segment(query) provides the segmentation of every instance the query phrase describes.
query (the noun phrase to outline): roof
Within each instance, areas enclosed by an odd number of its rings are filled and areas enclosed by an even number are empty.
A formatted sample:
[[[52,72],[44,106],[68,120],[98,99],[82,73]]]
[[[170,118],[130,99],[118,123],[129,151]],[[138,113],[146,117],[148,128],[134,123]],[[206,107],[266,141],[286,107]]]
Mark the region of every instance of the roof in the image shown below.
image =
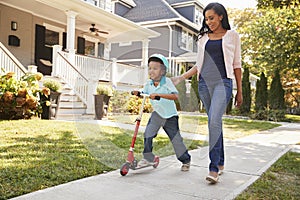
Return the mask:
[[[180,17],[178,13],[167,4],[165,0],[135,0],[136,7],[133,8],[128,11],[123,17],[127,19],[137,23],[137,22],[152,21],[166,19],[172,19],[176,18],[177,19]]]

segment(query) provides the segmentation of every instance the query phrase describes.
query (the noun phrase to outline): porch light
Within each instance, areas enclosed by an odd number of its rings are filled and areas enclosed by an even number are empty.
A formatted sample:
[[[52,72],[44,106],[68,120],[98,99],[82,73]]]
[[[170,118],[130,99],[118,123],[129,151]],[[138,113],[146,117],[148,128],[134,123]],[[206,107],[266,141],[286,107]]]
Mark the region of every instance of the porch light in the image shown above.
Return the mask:
[[[16,31],[17,29],[17,24],[18,26],[17,22],[13,21],[11,21],[11,30]]]

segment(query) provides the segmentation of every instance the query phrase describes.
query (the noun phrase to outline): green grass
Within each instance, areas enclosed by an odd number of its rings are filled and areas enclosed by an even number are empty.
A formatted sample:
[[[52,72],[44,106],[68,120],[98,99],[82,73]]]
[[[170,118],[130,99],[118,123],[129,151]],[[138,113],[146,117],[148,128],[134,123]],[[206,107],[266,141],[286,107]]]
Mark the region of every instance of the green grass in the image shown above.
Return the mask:
[[[283,200],[287,199],[294,200],[300,199],[300,153],[289,152],[282,157],[273,165],[254,183],[250,186],[241,194],[235,200]]]
[[[231,139],[235,139],[239,138],[273,128],[280,126],[280,124],[270,122],[253,120],[237,119],[230,119],[224,118],[223,123],[224,134],[224,138]],[[179,120],[179,124],[181,132],[186,132],[199,134],[206,135],[208,134],[207,121],[207,116],[196,116],[180,115]],[[124,115],[120,116],[111,116],[110,119],[118,122],[127,123],[133,123],[137,116],[135,115]],[[144,126],[146,125],[150,115],[149,113],[144,113],[142,120],[141,125]]]
[[[117,128],[106,127],[90,124],[34,119],[35,120],[0,121],[0,199],[6,199],[22,195],[27,193],[79,179],[99,174],[118,168],[125,162],[133,131],[127,131]],[[162,157],[170,155],[174,153],[169,141],[166,137],[159,136],[154,142],[154,153]],[[143,143],[142,134],[139,134],[135,148],[136,157],[140,159]],[[204,142],[198,141],[184,140],[189,149],[193,149],[205,145]]]

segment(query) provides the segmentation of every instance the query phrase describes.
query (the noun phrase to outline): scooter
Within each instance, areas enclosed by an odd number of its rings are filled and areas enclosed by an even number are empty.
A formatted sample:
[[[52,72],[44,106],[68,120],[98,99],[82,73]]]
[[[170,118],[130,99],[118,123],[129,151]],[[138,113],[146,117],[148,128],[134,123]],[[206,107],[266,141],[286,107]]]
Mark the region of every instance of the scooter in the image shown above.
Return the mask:
[[[129,149],[126,163],[123,164],[120,169],[120,174],[123,176],[127,175],[129,171],[129,169],[136,170],[147,167],[151,166],[156,169],[159,164],[159,157],[157,156],[155,156],[154,161],[145,166],[140,167],[140,166],[137,165],[138,163],[134,156],[134,147],[136,140],[138,132],[138,131],[142,117],[144,107],[146,99],[150,96],[148,94],[144,94],[139,92],[137,96],[139,96],[143,97],[142,105],[141,106],[139,112],[139,114],[135,121],[136,123],[134,134],[132,138],[131,144]],[[160,97],[158,96],[154,98],[157,100],[160,100]],[[133,94],[133,92],[130,93]]]

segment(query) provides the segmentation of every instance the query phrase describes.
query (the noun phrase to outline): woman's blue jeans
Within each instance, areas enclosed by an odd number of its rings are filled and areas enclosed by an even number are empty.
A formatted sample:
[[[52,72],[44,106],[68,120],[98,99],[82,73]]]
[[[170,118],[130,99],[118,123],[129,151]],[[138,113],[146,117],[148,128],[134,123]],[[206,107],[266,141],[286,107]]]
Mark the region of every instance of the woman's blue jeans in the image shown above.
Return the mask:
[[[199,96],[206,110],[208,117],[209,142],[209,159],[210,157],[209,171],[219,172],[218,166],[224,166],[224,151],[223,136],[222,117],[226,110],[228,104],[232,95],[232,79],[221,79],[217,81],[208,81],[201,78],[199,81],[198,89],[199,91]]]

